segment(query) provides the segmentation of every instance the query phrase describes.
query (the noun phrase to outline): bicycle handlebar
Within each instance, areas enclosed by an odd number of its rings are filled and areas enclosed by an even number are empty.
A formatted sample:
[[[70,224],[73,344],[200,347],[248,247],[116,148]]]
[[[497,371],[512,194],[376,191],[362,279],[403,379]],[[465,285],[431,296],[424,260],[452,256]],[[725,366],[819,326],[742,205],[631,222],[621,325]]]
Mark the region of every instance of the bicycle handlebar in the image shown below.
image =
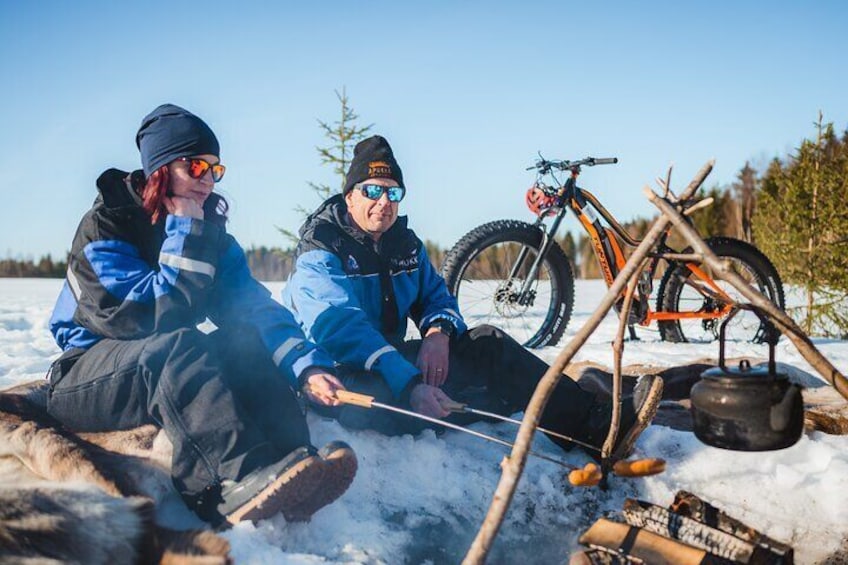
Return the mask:
[[[618,162],[618,158],[614,157],[610,157],[612,158],[598,158],[594,159],[594,165],[615,164]]]
[[[541,172],[545,173],[554,168],[558,169],[562,171],[568,170],[576,167],[601,165],[610,164],[614,164],[618,162],[618,157],[600,158],[588,157],[580,160],[571,161],[567,160],[553,161],[548,161],[543,158],[534,165],[525,169],[528,170],[537,169]]]

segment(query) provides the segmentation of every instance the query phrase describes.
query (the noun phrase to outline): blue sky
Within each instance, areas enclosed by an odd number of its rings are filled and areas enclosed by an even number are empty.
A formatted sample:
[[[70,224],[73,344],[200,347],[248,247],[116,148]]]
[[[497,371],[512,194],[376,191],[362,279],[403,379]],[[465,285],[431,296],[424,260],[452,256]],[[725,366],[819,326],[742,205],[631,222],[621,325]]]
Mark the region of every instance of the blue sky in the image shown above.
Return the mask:
[[[548,158],[618,156],[620,164],[584,170],[581,185],[594,191],[621,220],[654,212],[640,191],[674,162],[678,188],[711,156],[718,160],[709,184],[730,183],[747,159],[760,166],[793,150],[804,137],[811,136],[818,110],[842,132],[848,124],[848,73],[846,69],[848,6],[843,2],[480,2],[262,2],[214,3],[0,0],[0,195],[0,257],[64,253],[69,248],[77,223],[95,196],[95,177],[107,167],[136,168],[140,165],[133,139],[141,118],[159,103],[174,102],[202,116],[218,134],[228,172],[219,189],[232,201],[231,230],[243,245],[289,245],[274,226],[296,229],[302,218],[293,208],[319,204],[306,181],[336,183],[329,168],[321,165],[314,147],[326,143],[315,119],[334,120],[339,109],[333,90],[345,87],[362,124],[370,123],[393,144],[409,190],[402,207],[418,234],[448,247],[474,226],[498,218],[531,219],[522,198],[534,175],[525,171],[540,150]]]

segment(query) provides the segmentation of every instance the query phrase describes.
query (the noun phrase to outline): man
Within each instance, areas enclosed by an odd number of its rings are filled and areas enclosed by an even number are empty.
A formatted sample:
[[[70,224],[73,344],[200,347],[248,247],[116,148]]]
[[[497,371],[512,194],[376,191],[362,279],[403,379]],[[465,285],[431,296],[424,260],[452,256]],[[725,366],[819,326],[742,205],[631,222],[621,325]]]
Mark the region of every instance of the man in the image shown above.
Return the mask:
[[[357,144],[342,194],[329,198],[311,215],[301,229],[295,270],[283,294],[283,303],[292,310],[307,335],[343,365],[342,380],[346,388],[373,396],[382,402],[411,407],[415,412],[442,419],[450,414],[442,405],[451,398],[504,415],[524,408],[548,366],[499,329],[489,325],[468,329],[444,282],[430,262],[423,243],[407,225],[407,218],[397,214],[406,191],[402,172],[386,139],[375,135]],[[609,428],[611,405],[564,378],[556,389],[541,420],[542,426],[593,446],[601,446]],[[621,435],[613,456],[623,457],[655,414],[663,383],[658,379],[643,379],[622,407]],[[372,428],[387,434],[417,432],[421,424],[387,412],[345,406],[330,409],[343,425],[355,428]],[[404,341],[408,318],[415,323],[423,339]],[[328,383],[323,393],[332,398],[334,385]],[[566,449],[571,443],[550,437]]]

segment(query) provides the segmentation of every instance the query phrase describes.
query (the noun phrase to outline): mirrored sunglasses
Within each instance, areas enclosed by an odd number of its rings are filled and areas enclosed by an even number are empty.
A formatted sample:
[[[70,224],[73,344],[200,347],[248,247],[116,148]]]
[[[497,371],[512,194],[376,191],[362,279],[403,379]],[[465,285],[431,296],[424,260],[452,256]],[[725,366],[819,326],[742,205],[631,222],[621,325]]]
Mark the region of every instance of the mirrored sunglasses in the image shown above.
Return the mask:
[[[389,187],[373,184],[359,184],[354,187],[358,188],[365,197],[372,200],[378,200],[382,197],[383,193],[386,193],[389,201],[397,203],[401,201],[405,195],[405,188],[399,186]]]
[[[178,159],[179,160],[188,163],[188,172],[190,177],[194,179],[200,179],[209,170],[211,169],[213,181],[218,182],[222,179],[227,168],[221,164],[212,164],[203,159],[183,157]]]

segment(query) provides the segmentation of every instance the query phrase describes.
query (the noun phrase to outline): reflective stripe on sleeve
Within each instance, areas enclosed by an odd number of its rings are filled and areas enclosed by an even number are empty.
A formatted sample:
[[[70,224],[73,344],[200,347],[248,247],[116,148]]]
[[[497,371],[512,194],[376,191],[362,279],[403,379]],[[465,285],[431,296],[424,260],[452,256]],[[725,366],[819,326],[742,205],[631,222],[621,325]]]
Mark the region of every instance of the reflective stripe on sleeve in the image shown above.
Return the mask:
[[[160,253],[159,260],[160,263],[182,270],[204,274],[213,279],[216,271],[216,267],[208,263],[176,255],[165,253]]]
[[[273,355],[273,361],[277,366],[284,359],[289,352],[300,344],[305,342],[304,340],[297,338],[289,338],[278,347],[275,351]]]
[[[78,280],[73,272],[69,266],[67,273],[67,279],[75,298],[79,301],[81,294],[81,287]]]
[[[373,365],[377,361],[379,357],[388,352],[395,351],[395,348],[389,345],[386,345],[373,353],[369,356],[365,363],[364,367],[366,371],[370,371]]]

